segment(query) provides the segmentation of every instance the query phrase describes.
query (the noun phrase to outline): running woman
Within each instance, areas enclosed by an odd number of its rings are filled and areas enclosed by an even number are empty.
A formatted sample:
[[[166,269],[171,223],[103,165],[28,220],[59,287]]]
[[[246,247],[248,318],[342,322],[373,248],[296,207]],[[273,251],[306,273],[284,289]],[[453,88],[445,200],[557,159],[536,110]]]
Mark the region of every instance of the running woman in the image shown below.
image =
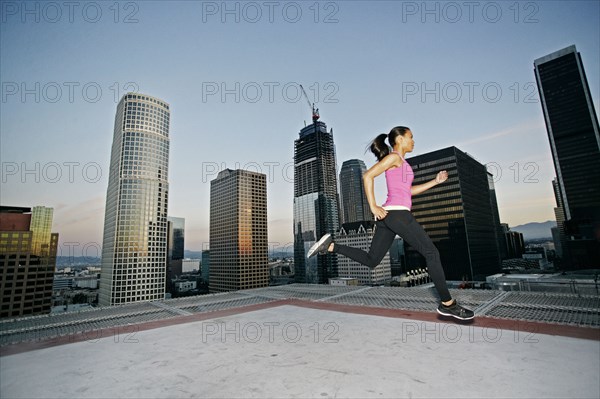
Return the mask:
[[[406,153],[412,152],[415,144],[413,134],[408,127],[399,126],[393,128],[389,134],[379,134],[369,146],[379,161],[363,174],[363,180],[368,203],[376,221],[376,230],[368,253],[360,249],[334,243],[331,234],[326,234],[308,250],[308,257],[329,252],[341,254],[373,269],[379,264],[389,249],[396,235],[401,237],[412,247],[425,257],[429,273],[441,300],[437,310],[439,314],[463,320],[474,319],[474,312],[459,305],[451,296],[447,287],[439,253],[432,241],[411,213],[412,197],[446,181],[448,177],[447,171],[440,171],[434,180],[413,186],[414,173],[405,158]],[[388,193],[387,200],[383,206],[378,206],[374,194],[374,178],[385,172]],[[385,143],[386,137],[390,146]]]

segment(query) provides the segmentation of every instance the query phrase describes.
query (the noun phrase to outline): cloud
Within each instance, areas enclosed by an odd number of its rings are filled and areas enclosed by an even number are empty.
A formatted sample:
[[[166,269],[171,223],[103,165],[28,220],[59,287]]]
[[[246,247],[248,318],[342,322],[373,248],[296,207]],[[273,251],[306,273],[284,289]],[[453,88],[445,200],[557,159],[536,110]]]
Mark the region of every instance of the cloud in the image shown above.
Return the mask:
[[[80,224],[91,219],[98,219],[98,217],[102,217],[104,213],[105,201],[105,196],[97,196],[95,197],[73,205],[65,205],[61,204],[60,208],[56,209],[55,220],[61,223],[56,223],[56,227],[67,227],[76,224]]]
[[[478,143],[494,140],[511,135],[519,134],[522,135],[534,131],[538,131],[542,128],[545,132],[545,126],[543,122],[538,119],[536,119],[523,122],[523,123],[506,128],[499,131],[488,133],[472,139],[464,141],[458,144],[457,147],[466,146],[473,144]]]
[[[76,256],[84,256],[86,253],[78,253],[88,246],[92,245],[99,248],[102,243],[104,208],[105,200],[105,196],[97,196],[72,205],[61,206],[59,209],[55,209],[52,231],[59,233],[59,247],[62,253],[69,248],[64,248],[67,242],[72,246],[74,242],[79,244],[75,251]]]

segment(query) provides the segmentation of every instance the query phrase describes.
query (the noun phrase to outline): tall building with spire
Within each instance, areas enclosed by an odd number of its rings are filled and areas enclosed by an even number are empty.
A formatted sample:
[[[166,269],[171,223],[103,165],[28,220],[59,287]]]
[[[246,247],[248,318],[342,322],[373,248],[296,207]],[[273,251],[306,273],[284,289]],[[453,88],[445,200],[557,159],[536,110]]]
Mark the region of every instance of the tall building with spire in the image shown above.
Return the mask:
[[[105,213],[99,300],[100,306],[115,305],[133,302],[164,299],[167,253],[167,228],[169,137],[170,109],[167,103],[157,98],[138,93],[126,93],[119,102],[116,112]]]
[[[600,261],[600,173],[600,138],[598,120],[591,96],[581,55],[573,45],[534,60],[534,69],[558,184],[554,190],[557,196],[558,218],[565,216],[561,227],[559,219],[559,229],[566,237],[563,248],[563,262],[567,267],[578,269],[599,267]]]
[[[364,189],[362,177],[366,169],[366,165],[362,160],[356,159],[351,159],[343,162],[339,175],[341,208],[342,223],[349,223],[367,221],[373,221],[374,219],[369,206]]]
[[[335,148],[332,130],[328,132],[326,124],[318,119],[318,114],[312,124],[307,126],[300,131],[299,137],[294,144],[294,201],[293,205],[294,253],[295,281],[299,283],[327,284],[330,277],[337,277],[337,258],[334,254],[318,255],[309,259],[305,256],[309,248],[325,233],[335,234],[340,225],[339,202],[337,186]]]
[[[211,181],[210,198],[210,267],[209,292],[221,292],[264,287],[269,284],[267,217],[267,205],[266,174],[249,171],[225,169],[218,174],[216,179]]]

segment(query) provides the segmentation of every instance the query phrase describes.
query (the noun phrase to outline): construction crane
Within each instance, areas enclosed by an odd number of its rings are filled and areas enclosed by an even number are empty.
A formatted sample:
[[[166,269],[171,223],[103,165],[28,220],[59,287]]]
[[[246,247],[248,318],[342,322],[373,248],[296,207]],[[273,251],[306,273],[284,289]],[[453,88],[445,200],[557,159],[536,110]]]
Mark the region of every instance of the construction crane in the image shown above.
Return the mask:
[[[301,84],[299,85],[306,100],[308,104],[312,111],[312,117],[313,123],[316,123],[320,116],[319,117],[319,112],[317,107],[316,109],[314,103],[311,104],[311,103],[302,85]]]

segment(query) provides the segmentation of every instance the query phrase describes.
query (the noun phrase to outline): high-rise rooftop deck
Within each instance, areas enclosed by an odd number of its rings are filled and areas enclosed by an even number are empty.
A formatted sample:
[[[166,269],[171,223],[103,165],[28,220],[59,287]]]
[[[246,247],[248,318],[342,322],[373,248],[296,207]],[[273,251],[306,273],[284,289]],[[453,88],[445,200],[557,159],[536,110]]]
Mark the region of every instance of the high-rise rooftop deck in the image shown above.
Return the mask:
[[[478,290],[451,290],[452,294],[463,304],[476,310],[477,318],[471,322],[461,322],[439,316],[434,312],[438,300],[429,288],[359,287],[341,287],[293,284],[289,285],[96,309],[72,313],[0,321],[2,397],[377,397],[600,397],[600,296]]]

